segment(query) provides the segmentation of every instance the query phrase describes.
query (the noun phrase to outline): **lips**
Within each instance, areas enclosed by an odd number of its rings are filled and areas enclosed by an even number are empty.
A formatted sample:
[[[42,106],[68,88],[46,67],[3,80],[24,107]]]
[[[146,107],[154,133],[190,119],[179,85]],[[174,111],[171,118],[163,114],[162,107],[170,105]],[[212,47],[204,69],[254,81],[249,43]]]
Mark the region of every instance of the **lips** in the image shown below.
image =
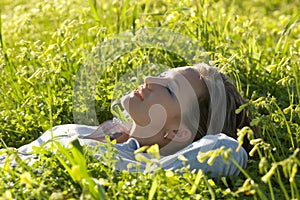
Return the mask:
[[[138,89],[134,90],[134,94],[138,96],[142,101],[144,100],[143,89],[143,88],[141,85]]]

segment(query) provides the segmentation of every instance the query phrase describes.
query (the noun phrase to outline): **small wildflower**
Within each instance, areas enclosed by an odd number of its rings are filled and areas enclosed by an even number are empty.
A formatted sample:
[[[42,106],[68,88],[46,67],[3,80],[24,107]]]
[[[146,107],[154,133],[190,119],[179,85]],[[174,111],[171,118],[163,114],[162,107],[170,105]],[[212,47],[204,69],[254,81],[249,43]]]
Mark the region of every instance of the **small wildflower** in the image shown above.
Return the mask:
[[[211,166],[212,166],[215,160],[218,156],[218,152],[214,151],[209,159],[208,158],[207,164]]]
[[[26,184],[26,188],[27,187],[31,188],[33,184],[33,181],[30,173],[28,172],[26,172],[20,175],[20,182]]]
[[[261,179],[264,183],[267,183],[274,174],[277,167],[277,165],[273,165],[271,168]]]
[[[258,145],[255,145],[249,153],[250,154],[248,155],[252,157],[258,148]]]
[[[100,178],[98,181],[99,184],[100,182],[100,185],[107,186],[111,185],[110,184],[108,180],[103,178]]]
[[[206,153],[200,152],[199,152],[197,156],[198,161],[201,163],[202,163],[208,158],[211,153],[209,152],[204,152]]]
[[[166,20],[171,23],[175,22],[179,19],[180,15],[178,11],[175,11],[171,13],[167,16]]]
[[[261,158],[261,161],[259,163],[259,171],[261,174],[267,171],[268,166],[268,162],[266,158],[267,157],[265,157]]]
[[[134,151],[134,154],[142,153],[142,152],[146,151],[149,147],[150,146],[144,146]]]
[[[188,160],[185,156],[181,155],[178,156],[178,160],[179,160],[183,162],[187,162]]]
[[[13,199],[12,194],[9,190],[6,190],[2,195],[0,198],[3,199],[8,200],[12,200]]]
[[[298,170],[297,169],[297,164],[294,164],[292,168],[291,174],[289,180],[291,182],[293,182],[295,177],[295,175],[296,175]]]
[[[174,176],[174,172],[170,171],[171,170],[166,170],[165,174],[167,175],[165,176],[169,178]]]
[[[139,153],[135,155],[135,159],[140,162],[142,162],[149,163],[150,161],[151,160],[147,158],[147,157],[140,153]]]
[[[147,149],[147,153],[151,156],[159,160],[160,159],[159,146],[156,144],[151,146]]]
[[[214,187],[215,186],[216,186],[215,182],[211,179],[209,179],[208,182],[210,185]]]
[[[81,176],[80,167],[78,165],[74,165],[74,167],[73,165],[71,170],[74,177],[78,182],[81,178]]]

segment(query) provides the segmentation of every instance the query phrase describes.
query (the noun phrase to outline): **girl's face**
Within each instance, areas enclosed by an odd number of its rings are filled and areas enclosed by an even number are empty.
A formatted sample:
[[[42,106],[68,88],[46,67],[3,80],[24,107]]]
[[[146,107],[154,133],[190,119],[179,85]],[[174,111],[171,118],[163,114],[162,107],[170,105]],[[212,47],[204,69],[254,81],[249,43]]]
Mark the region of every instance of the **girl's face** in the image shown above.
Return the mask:
[[[144,127],[145,129],[142,134],[149,133],[151,129],[153,135],[144,135],[144,137],[151,137],[163,130],[170,130],[168,129],[176,130],[178,129],[181,121],[181,115],[188,110],[192,98],[196,99],[205,90],[203,83],[200,79],[199,73],[192,67],[181,67],[179,68],[172,69],[156,77],[146,77],[144,85],[142,85],[137,89],[133,91],[122,99],[122,103],[125,109],[130,115],[136,125],[140,127]]]

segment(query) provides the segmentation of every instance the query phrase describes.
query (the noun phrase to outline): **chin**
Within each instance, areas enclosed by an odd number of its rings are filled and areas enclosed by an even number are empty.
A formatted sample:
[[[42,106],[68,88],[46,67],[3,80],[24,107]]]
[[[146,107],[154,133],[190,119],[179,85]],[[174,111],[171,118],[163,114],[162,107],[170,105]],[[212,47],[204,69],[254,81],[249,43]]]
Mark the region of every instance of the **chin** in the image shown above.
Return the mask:
[[[141,116],[137,113],[135,113],[136,109],[133,112],[132,105],[133,107],[132,102],[131,100],[131,105],[130,104],[130,99],[132,98],[131,94],[127,94],[121,98],[121,104],[122,106],[125,110],[130,116],[130,118],[134,121],[136,125],[144,127],[143,126],[149,125],[150,121],[143,119],[145,118]],[[131,106],[131,110],[130,107],[130,105]]]
[[[122,107],[126,110],[127,113],[131,113],[129,111],[129,106],[130,94],[128,94],[124,96],[121,98],[121,103]]]

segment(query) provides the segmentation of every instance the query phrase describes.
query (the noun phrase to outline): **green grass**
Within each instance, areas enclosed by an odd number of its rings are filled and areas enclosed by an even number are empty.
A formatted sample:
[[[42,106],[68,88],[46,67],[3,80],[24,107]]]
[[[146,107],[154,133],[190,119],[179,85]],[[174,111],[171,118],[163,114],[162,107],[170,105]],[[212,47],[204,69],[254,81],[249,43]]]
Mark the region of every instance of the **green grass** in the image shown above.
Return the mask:
[[[174,2],[169,0],[135,1],[131,0],[115,1],[92,0],[88,1],[76,0],[41,1],[37,0],[21,1],[1,0],[0,48],[0,140],[1,153],[8,152],[14,157],[14,150],[5,147],[18,147],[32,141],[49,128],[59,124],[74,123],[72,98],[77,72],[85,63],[95,48],[117,34],[128,31],[134,34],[140,27],[160,27],[184,34],[204,48],[212,63],[231,77],[244,97],[249,100],[247,104],[254,118],[252,124],[260,128],[262,140],[253,141],[255,158],[249,162],[248,167],[237,177],[214,181],[207,176],[200,173],[192,173],[185,169],[179,174],[161,170],[153,174],[132,174],[114,171],[111,152],[104,156],[105,165],[94,159],[91,152],[83,153],[76,143],[68,150],[62,148],[54,155],[40,148],[41,159],[30,168],[20,161],[17,168],[6,167],[0,170],[0,199],[39,199],[100,198],[104,197],[119,199],[222,199],[300,199],[300,177],[299,173],[300,161],[300,105],[300,48],[299,1],[282,0],[266,1],[233,1],[202,0]],[[183,66],[190,63],[177,55],[153,48],[147,48],[125,53],[109,64],[97,83],[95,100],[97,121],[86,121],[90,124],[96,124],[112,118],[110,110],[114,85],[128,69],[135,69],[140,66],[154,62],[174,67]],[[101,182],[101,186],[95,186],[96,182]],[[79,169],[81,176],[76,176]]]

